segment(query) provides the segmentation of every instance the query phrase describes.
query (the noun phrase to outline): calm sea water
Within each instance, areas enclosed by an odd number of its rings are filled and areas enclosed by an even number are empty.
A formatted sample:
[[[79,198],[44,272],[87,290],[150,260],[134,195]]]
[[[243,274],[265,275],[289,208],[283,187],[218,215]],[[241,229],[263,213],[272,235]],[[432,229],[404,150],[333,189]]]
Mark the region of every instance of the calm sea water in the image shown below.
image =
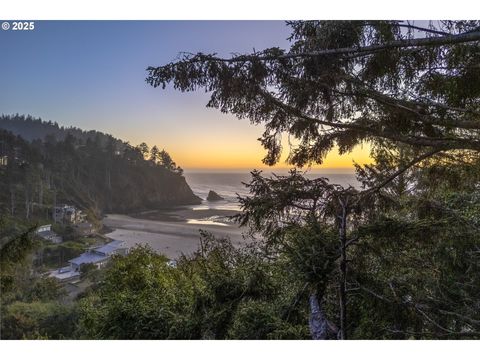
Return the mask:
[[[195,194],[204,200],[201,205],[193,206],[193,209],[213,209],[238,210],[239,208],[236,193],[242,196],[249,195],[246,188],[242,183],[250,182],[251,178],[250,173],[192,172],[185,171],[185,178]],[[339,184],[345,186],[351,185],[357,188],[359,184],[354,174],[330,174],[308,173],[305,177],[312,178],[325,177],[329,179],[331,183]],[[216,192],[225,199],[225,201],[213,202],[204,201],[211,189]],[[284,173],[276,172],[279,175]]]

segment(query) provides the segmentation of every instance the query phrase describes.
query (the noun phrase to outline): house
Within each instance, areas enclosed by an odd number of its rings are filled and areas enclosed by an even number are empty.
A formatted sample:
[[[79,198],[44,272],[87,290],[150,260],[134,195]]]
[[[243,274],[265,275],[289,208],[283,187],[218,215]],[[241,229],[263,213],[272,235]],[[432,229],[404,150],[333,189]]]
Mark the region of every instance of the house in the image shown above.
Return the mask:
[[[86,264],[93,264],[100,268],[104,266],[111,256],[117,254],[121,255],[125,255],[128,253],[128,249],[126,246],[124,241],[118,240],[113,240],[113,241],[104,245],[100,247],[94,248],[69,261],[71,268],[79,272],[81,265]]]
[[[98,269],[105,265],[112,255],[118,254],[119,255],[124,255],[128,254],[128,249],[124,241],[118,240],[114,240],[100,247],[93,248],[80,255],[79,257],[72,259],[68,261],[70,265],[50,272],[49,276],[54,277],[60,281],[69,281],[78,279],[80,276],[81,266],[85,264],[94,264]]]
[[[4,155],[5,156],[0,156],[0,166],[4,167],[8,165],[8,156]]]
[[[75,214],[76,210],[74,206],[64,205],[60,205],[62,206],[58,206],[54,207],[53,214],[53,218],[55,222],[66,222],[73,223],[75,219]]]
[[[58,280],[62,282],[65,282],[79,279],[80,277],[80,273],[79,271],[74,269],[70,266],[67,266],[50,272],[49,277],[54,277]]]
[[[36,232],[37,235],[46,240],[50,241],[54,243],[61,243],[63,239],[61,237],[51,230],[51,224],[47,224],[49,225],[45,225],[39,226]]]
[[[75,208],[75,206],[65,204],[65,205],[58,206],[54,207],[53,212],[53,220],[56,222],[76,224],[83,222],[86,218],[86,215],[82,213],[82,211]]]
[[[49,224],[45,225],[39,226],[37,230],[35,231],[38,233],[44,232],[51,231],[51,224]]]

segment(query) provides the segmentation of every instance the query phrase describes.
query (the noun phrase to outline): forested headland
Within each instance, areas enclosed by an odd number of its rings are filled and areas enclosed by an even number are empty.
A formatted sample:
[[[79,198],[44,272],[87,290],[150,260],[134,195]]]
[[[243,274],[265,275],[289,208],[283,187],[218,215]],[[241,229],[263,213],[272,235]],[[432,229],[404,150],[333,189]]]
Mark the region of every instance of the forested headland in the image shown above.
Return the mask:
[[[198,203],[199,199],[194,195],[182,175],[182,169],[176,165],[167,152],[154,145],[151,150],[145,143],[135,146],[98,131],[87,132],[76,128],[66,128],[28,116],[4,116],[0,118],[0,152],[6,163],[0,169],[0,205],[3,213],[16,217],[23,217],[27,219],[33,216],[47,214],[55,204],[72,204],[100,215],[106,212],[125,212],[177,205]]]

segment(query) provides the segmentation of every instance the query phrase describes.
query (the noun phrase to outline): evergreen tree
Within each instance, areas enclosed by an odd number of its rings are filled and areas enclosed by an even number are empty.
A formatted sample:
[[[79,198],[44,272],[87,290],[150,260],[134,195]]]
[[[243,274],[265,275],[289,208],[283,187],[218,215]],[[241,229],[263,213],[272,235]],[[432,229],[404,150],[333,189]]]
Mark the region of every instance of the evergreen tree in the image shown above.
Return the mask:
[[[331,185],[325,179],[307,180],[295,171],[286,177],[265,178],[255,171],[249,185],[251,196],[241,200],[244,212],[239,218],[241,223],[262,234],[278,253],[292,259],[292,266],[300,266],[310,290],[310,329],[313,338],[322,339],[334,336],[339,338],[400,337],[440,338],[477,337],[479,320],[471,310],[479,304],[474,299],[479,290],[477,286],[459,287],[459,274],[479,265],[476,253],[480,239],[467,215],[444,199],[468,196],[472,207],[466,213],[476,213],[479,189],[466,185],[469,180],[478,185],[479,178],[474,176],[459,182],[470,190],[465,195],[438,185],[442,181],[452,182],[452,168],[462,164],[473,169],[480,150],[480,86],[479,55],[480,21],[440,21],[423,28],[399,21],[292,21],[291,49],[272,48],[250,54],[221,58],[213,54],[184,55],[177,61],[158,67],[149,67],[147,81],[151,86],[164,88],[168,82],[181,91],[194,91],[202,87],[212,93],[208,105],[266,127],[260,141],[267,151],[263,162],[271,166],[279,161],[282,152],[281,135],[285,133],[297,140],[298,145],[290,147],[288,162],[297,167],[321,162],[336,144],[341,154],[352,151],[356,145],[367,142],[372,145],[375,165],[357,168],[358,175],[365,187],[361,190]],[[461,254],[467,260],[455,271],[450,254]],[[425,270],[420,263],[431,251],[434,255]],[[451,308],[457,301],[466,304],[459,313]],[[475,282],[476,274],[469,272],[468,285]],[[447,242],[451,253],[445,253]],[[458,218],[453,230],[453,217]]]
[[[148,157],[150,150],[148,146],[145,142],[142,142],[142,143],[137,146],[139,147],[137,147],[143,156],[144,160],[145,159]]]
[[[150,161],[153,161],[151,162],[156,163],[160,161],[159,157],[159,150],[157,146],[155,144],[150,151]]]

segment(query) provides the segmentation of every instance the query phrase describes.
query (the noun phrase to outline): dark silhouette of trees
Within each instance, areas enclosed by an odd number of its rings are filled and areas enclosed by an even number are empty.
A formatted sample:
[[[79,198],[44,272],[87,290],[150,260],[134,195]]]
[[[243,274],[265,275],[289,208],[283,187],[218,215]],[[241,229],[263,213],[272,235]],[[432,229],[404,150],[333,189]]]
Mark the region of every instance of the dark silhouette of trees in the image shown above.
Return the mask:
[[[421,30],[409,28],[396,21],[310,21],[290,23],[292,30],[290,51],[272,48],[251,54],[220,58],[213,54],[184,54],[179,61],[158,67],[148,67],[147,83],[157,88],[171,82],[176,89],[189,92],[203,87],[212,94],[208,106],[266,125],[261,141],[268,153],[263,162],[270,165],[278,162],[281,152],[280,133],[287,133],[299,141],[299,145],[291,149],[289,159],[290,164],[302,166],[309,163],[320,163],[336,143],[343,154],[364,141],[376,143],[389,140],[414,146],[425,151],[459,149],[480,150],[477,134],[480,128],[478,95],[480,70],[478,64],[480,32],[479,23],[474,21],[442,22],[434,28]]]
[[[145,142],[143,142],[137,146],[138,149],[144,158],[145,160],[148,157],[150,150],[148,146]]]
[[[159,160],[159,150],[157,146],[155,144],[150,151],[150,161],[154,162],[152,163],[157,163]]]
[[[341,154],[352,151],[356,145],[367,142],[372,145],[373,165],[357,166],[357,175],[364,185],[363,190],[330,185],[326,179],[308,180],[295,171],[286,177],[266,178],[255,171],[249,185],[251,196],[241,200],[244,211],[239,221],[264,237],[281,254],[292,256],[292,266],[301,266],[310,295],[312,338],[377,336],[399,338],[411,336],[433,338],[478,336],[478,319],[470,316],[475,306],[471,300],[480,292],[478,285],[461,290],[455,284],[463,272],[449,266],[450,254],[439,251],[459,233],[464,242],[451,252],[475,252],[479,239],[464,211],[446,204],[444,200],[465,196],[478,200],[478,190],[471,187],[480,180],[476,175],[460,180],[468,195],[459,193],[455,187],[437,184],[439,178],[451,185],[461,165],[478,175],[478,163],[480,119],[480,21],[438,21],[426,28],[399,21],[289,21],[292,28],[291,49],[272,48],[250,54],[222,58],[214,54],[183,54],[177,61],[161,66],[149,66],[146,82],[152,86],[165,88],[168,82],[181,91],[194,91],[201,88],[212,94],[207,105],[266,126],[260,140],[267,152],[263,162],[271,166],[279,161],[282,151],[281,137],[285,133],[296,140],[289,150],[288,163],[300,167],[321,162],[336,145]],[[416,245],[422,254],[436,253],[428,273],[418,269],[419,254],[415,253]],[[415,269],[408,277],[388,284],[387,275],[402,273],[411,266]],[[445,290],[435,291],[435,271],[441,271],[451,282],[442,282]],[[444,225],[457,215],[458,226],[453,233]],[[467,304],[460,313],[449,309],[456,301]],[[467,267],[478,267],[477,257],[467,257]],[[441,291],[457,293],[457,300],[447,300]],[[401,241],[399,249],[380,240]],[[392,251],[399,255],[397,263],[387,259]],[[470,211],[477,213],[477,200],[472,200]],[[428,174],[435,170],[441,176],[436,179]],[[423,287],[407,286],[421,280]],[[470,272],[469,284],[477,277]],[[428,288],[431,292],[429,298],[423,290]],[[368,324],[368,317],[373,317],[377,320]]]
[[[48,217],[54,204],[71,203],[81,208],[93,210],[97,215],[105,211],[118,211],[123,212],[179,204],[197,203],[201,201],[195,196],[182,176],[175,168],[165,166],[159,162],[150,162],[143,151],[147,150],[149,146],[143,143],[138,148],[107,135],[97,132],[94,137],[79,138],[66,130],[66,136],[46,136],[44,140],[37,140],[30,143],[22,138],[4,130],[0,130],[0,136],[8,161],[8,165],[0,167],[0,205],[3,211],[9,212],[13,216],[29,219],[33,215],[43,218]],[[4,116],[10,125],[14,123],[19,132],[23,126],[24,118],[18,117],[14,120]],[[50,129],[53,125],[42,123],[44,128]],[[167,152],[165,156],[174,164]]]

